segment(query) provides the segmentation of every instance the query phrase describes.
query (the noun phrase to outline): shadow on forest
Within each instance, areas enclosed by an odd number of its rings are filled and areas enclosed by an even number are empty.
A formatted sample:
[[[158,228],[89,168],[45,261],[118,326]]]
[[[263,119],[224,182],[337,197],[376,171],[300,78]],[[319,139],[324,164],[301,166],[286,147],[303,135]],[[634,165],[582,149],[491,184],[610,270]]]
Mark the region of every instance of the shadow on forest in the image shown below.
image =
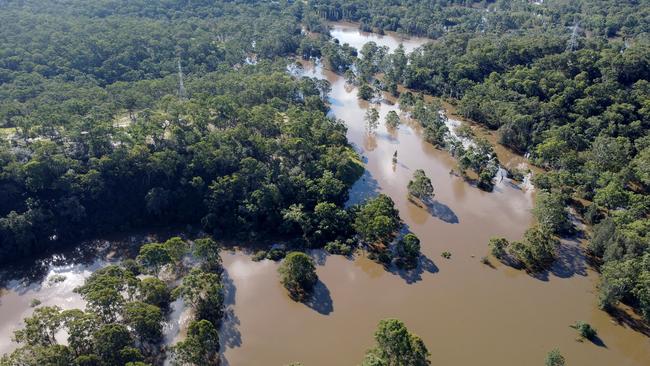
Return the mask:
[[[328,315],[333,312],[333,301],[329,290],[325,284],[320,280],[318,280],[313,289],[313,292],[309,298],[303,302],[308,307],[323,315]]]
[[[422,276],[425,272],[433,274],[439,272],[439,268],[435,264],[433,261],[424,255],[420,255],[418,259],[416,267],[411,269],[406,269],[400,268],[394,265],[387,268],[389,272],[399,276],[406,281],[407,284],[412,284],[418,282],[422,280]]]

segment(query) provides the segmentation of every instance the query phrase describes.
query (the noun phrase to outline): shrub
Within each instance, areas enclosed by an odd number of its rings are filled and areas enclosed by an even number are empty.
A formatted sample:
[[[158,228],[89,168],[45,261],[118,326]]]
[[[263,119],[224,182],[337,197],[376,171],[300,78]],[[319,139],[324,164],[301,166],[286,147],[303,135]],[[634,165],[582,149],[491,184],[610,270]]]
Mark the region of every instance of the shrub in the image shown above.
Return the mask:
[[[590,340],[597,336],[597,332],[595,328],[594,328],[589,324],[581,321],[577,321],[572,327],[577,330],[582,338]]]

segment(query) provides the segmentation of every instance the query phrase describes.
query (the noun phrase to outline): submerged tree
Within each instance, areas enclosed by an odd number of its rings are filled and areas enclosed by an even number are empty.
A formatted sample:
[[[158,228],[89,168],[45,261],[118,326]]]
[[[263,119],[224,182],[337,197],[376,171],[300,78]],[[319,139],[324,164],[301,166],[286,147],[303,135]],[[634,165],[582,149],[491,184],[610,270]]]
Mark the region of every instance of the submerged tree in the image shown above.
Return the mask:
[[[278,270],[281,277],[281,282],[288,291],[291,298],[297,301],[305,300],[312,290],[318,279],[315,269],[314,261],[307,255],[301,252],[290,252],[285,258]]]
[[[434,189],[431,182],[430,178],[427,177],[423,169],[419,169],[414,172],[412,180],[410,180],[407,187],[410,195],[415,197],[423,201],[431,200],[434,196]]]
[[[394,237],[394,233],[400,228],[401,223],[398,210],[395,207],[393,200],[387,195],[381,194],[376,197],[368,200],[363,205],[359,206],[355,216],[353,227],[364,243],[371,244],[378,242],[388,242]]]
[[[194,245],[193,252],[194,256],[202,260],[202,266],[206,271],[215,272],[221,272],[222,262],[220,255],[221,246],[217,242],[210,238],[202,238],[194,241]]]
[[[223,286],[219,275],[211,272],[206,272],[198,268],[194,268],[183,279],[182,285],[175,289],[175,294],[183,297],[184,301],[194,309],[198,318],[208,320],[214,323],[218,323],[222,317],[224,299]]]
[[[575,329],[579,332],[581,338],[589,340],[593,340],[597,335],[597,330],[587,323],[582,321],[577,321],[574,325],[570,326]]]
[[[572,227],[572,225],[565,208],[565,204],[564,200],[559,193],[542,191],[537,195],[535,205],[533,212],[539,223],[542,227],[556,234],[566,233],[570,231]]]
[[[564,366],[565,364],[565,358],[561,355],[560,350],[556,348],[549,352],[546,357],[545,362],[545,366]]]
[[[143,245],[140,249],[137,259],[140,264],[149,270],[153,274],[157,276],[163,266],[171,262],[172,258],[167,247],[163,244],[157,243],[149,243]]]
[[[372,86],[365,82],[362,82],[358,88],[358,97],[361,99],[368,101],[374,98],[375,94],[375,91]]]
[[[14,340],[19,343],[26,344],[32,346],[49,346],[56,343],[55,335],[59,331],[62,324],[61,309],[57,306],[44,306],[36,309],[31,317],[24,319],[25,327],[14,332]]]
[[[129,326],[134,332],[141,343],[150,343],[154,344],[158,342],[162,339],[162,327],[163,315],[159,307],[138,301],[128,303],[124,306],[123,317],[125,324]]]
[[[362,366],[426,366],[431,363],[428,359],[430,355],[423,341],[417,336],[409,332],[404,323],[396,319],[386,319],[380,321],[374,337],[377,345],[368,351],[362,363]]]
[[[188,244],[183,240],[179,237],[172,237],[163,244],[171,260],[177,267],[181,265],[183,258],[186,254],[188,250]]]
[[[491,238],[489,241],[488,246],[491,254],[498,259],[504,259],[507,255],[507,250],[509,243],[507,239],[503,238]]]
[[[509,247],[509,252],[519,263],[525,267],[527,271],[536,272],[549,268],[555,259],[557,250],[560,244],[559,240],[552,235],[548,230],[536,226],[528,229],[524,236],[524,240],[520,242],[512,242]]]
[[[220,345],[217,330],[211,322],[207,320],[191,321],[188,329],[187,336],[184,340],[177,343],[172,349],[172,365],[194,365],[196,366],[205,365],[211,366],[219,364],[219,353]]]
[[[138,299],[148,304],[154,305],[163,309],[168,307],[171,300],[171,293],[165,282],[155,277],[148,277],[141,280],[139,284]]]
[[[398,114],[394,111],[389,111],[386,116],[385,119],[386,126],[393,129],[398,127],[399,126],[401,122]]]
[[[369,108],[366,112],[364,119],[365,119],[367,125],[368,131],[372,132],[377,129],[379,121],[379,113],[376,108]]]
[[[417,266],[417,262],[420,255],[420,241],[418,237],[412,233],[408,233],[397,242],[396,251],[400,261],[400,265],[406,268],[413,268]]]

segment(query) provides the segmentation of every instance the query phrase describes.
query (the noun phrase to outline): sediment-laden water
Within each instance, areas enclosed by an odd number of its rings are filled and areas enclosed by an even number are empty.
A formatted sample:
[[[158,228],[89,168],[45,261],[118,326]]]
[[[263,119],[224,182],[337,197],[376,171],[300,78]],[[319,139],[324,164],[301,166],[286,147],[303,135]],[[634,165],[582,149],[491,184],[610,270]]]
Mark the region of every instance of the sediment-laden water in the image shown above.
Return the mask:
[[[364,158],[367,170],[351,191],[351,203],[381,192],[392,197],[407,228],[421,239],[423,256],[417,269],[410,272],[388,270],[360,255],[354,258],[325,255],[321,250],[312,253],[317,260],[319,280],[314,299],[306,305],[289,299],[277,276],[278,263],[270,261],[253,262],[249,254],[238,251],[224,252],[227,315],[220,332],[224,365],[282,365],[298,361],[307,366],[359,364],[373,341],[372,336],[378,321],[389,316],[398,318],[423,339],[430,351],[432,365],[540,365],[549,350],[558,347],[571,365],[650,365],[650,338],[597,309],[597,274],[586,265],[579,239],[564,240],[559,259],[549,273],[535,277],[492,261],[492,267],[481,263],[480,258],[487,254],[487,241],[495,235],[513,240],[520,239],[533,220],[531,213],[534,192],[505,178],[499,179],[493,193],[484,192],[449,172],[457,165],[446,151],[437,150],[423,140],[418,124],[403,117],[403,125],[393,131],[386,129],[382,121],[389,110],[400,110],[389,97],[377,106],[358,100],[356,88],[346,85],[343,78],[317,65],[305,62],[303,74],[328,79],[332,86],[330,97],[332,115],[344,121],[348,128],[348,138]],[[47,305],[58,305],[64,308],[83,307],[83,301],[72,291],[95,269],[112,262],[117,256],[110,250],[103,250],[90,259],[46,261],[33,276],[26,274],[19,280],[8,281],[0,295],[0,354],[16,347],[10,341],[12,331],[22,325],[21,319],[31,313],[30,301],[35,297]],[[394,34],[381,36],[360,32],[348,24],[335,25],[332,34],[342,42],[358,47],[371,40],[394,49],[402,41],[409,52],[427,40],[414,38],[405,40]],[[406,186],[415,169],[424,169],[435,187],[435,201],[428,207],[419,207],[408,200]],[[586,321],[599,330],[600,342],[576,342],[577,332],[569,326],[578,320]],[[179,303],[166,329],[166,339],[178,339],[183,308]],[[373,133],[368,133],[364,119],[365,111],[372,106],[377,107],[381,116],[381,126]],[[500,162],[519,164],[524,160],[497,146]],[[453,253],[450,259],[440,257],[443,250]],[[397,150],[398,162],[393,165],[392,158]]]

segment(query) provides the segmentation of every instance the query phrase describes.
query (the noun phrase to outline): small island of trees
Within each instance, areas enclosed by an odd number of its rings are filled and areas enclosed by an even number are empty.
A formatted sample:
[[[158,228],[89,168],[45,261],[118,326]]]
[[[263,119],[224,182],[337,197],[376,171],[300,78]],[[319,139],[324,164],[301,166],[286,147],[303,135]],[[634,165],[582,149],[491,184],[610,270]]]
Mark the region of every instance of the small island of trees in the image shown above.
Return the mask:
[[[318,280],[313,259],[304,253],[298,252],[290,252],[282,262],[278,270],[280,274],[281,282],[288,291],[291,298],[297,301],[305,300],[310,294],[314,286]]]
[[[418,199],[421,201],[426,202],[430,201],[434,196],[434,189],[430,179],[422,169],[417,169],[414,173],[412,179],[408,183],[407,187],[409,195]]]

